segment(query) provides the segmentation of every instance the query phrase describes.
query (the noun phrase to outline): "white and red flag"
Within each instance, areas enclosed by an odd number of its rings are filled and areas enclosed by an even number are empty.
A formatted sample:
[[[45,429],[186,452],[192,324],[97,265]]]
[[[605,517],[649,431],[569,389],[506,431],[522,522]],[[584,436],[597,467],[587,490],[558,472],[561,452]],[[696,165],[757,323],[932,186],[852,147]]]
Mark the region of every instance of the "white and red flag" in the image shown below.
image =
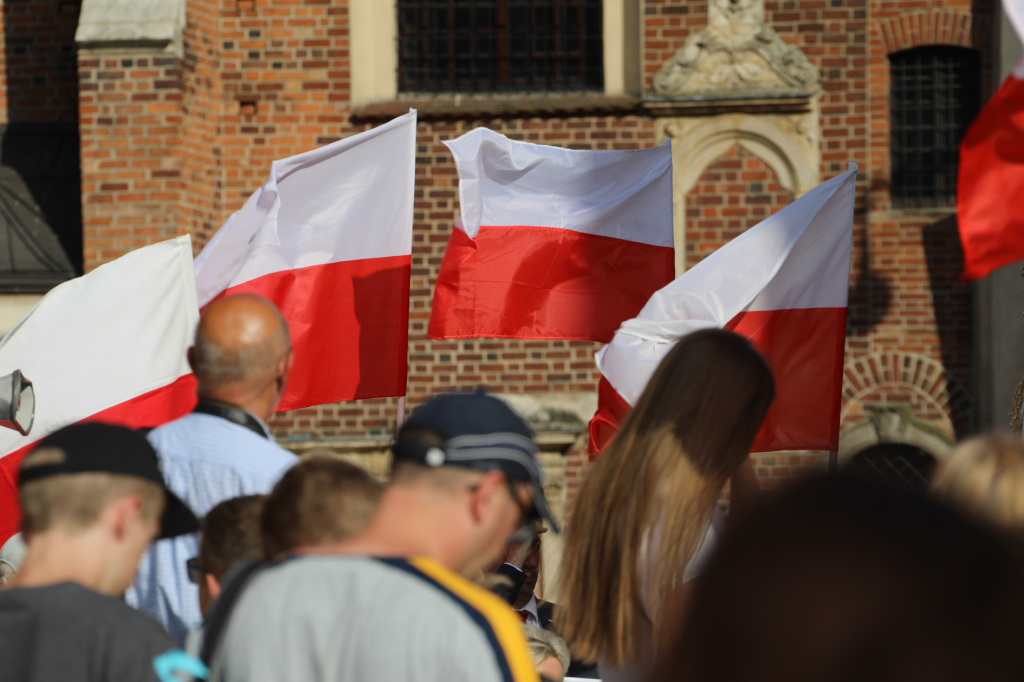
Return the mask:
[[[829,180],[725,245],[654,295],[636,318],[624,322],[610,343],[596,355],[602,375],[598,410],[590,425],[591,453],[598,452],[610,441],[624,417],[639,398],[659,363],[682,336],[702,328],[728,328],[751,340],[772,368],[777,395],[752,448],[756,452],[796,449],[837,449],[851,252],[856,165],[851,163],[851,169]]]
[[[429,338],[499,337],[510,338],[609,340],[621,322],[636,315],[650,296],[674,278],[671,147],[667,144],[650,149],[626,151],[581,151],[514,141],[492,131],[480,128],[446,143],[453,154],[459,175],[461,216],[451,234],[436,283],[428,332]]]
[[[186,358],[199,317],[193,271],[191,240],[187,235],[176,239],[144,247],[53,289],[0,342],[0,376],[19,369],[33,384],[35,392],[35,422],[28,437],[0,428],[0,546],[19,529],[20,515],[17,491],[18,466],[33,444],[61,427],[84,421],[101,421],[136,428],[157,426],[188,413],[196,404],[196,385]]]
[[[273,162],[268,180],[218,231],[194,262],[199,304],[204,307],[219,296],[241,293],[259,294],[276,304],[288,321],[296,359],[277,411],[354,399],[406,395],[407,349],[415,160],[416,114],[414,110],[386,124],[306,153]]]
[[[958,223],[964,254],[963,280],[982,279],[996,269],[1024,258],[1024,216],[1017,201],[1024,192],[1024,59],[1022,59],[975,119],[961,141],[957,204]],[[1024,40],[1024,0],[1013,0],[1002,3],[1018,36]]]

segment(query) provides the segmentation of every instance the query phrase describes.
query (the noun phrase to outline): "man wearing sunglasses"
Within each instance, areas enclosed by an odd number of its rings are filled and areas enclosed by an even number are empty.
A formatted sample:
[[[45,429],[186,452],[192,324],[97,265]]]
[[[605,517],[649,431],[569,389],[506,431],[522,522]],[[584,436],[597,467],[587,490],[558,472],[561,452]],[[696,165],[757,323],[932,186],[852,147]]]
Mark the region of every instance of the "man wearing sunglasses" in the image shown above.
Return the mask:
[[[469,581],[505,554],[509,542],[530,541],[539,517],[557,528],[542,494],[543,477],[529,427],[502,402],[482,393],[438,395],[415,410],[395,441],[392,479],[369,526],[362,533],[329,546],[311,549],[255,575],[233,611],[220,650],[213,655],[214,678],[234,682],[384,680],[515,682],[537,679],[518,620],[506,603]]]

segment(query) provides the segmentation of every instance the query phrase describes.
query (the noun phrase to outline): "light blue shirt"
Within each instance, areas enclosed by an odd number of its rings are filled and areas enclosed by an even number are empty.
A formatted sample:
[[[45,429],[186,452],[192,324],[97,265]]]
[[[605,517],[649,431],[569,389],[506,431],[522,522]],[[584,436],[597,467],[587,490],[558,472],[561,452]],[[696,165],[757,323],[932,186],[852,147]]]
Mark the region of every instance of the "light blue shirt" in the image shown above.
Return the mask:
[[[192,413],[149,432],[148,438],[158,453],[160,466],[168,488],[175,493],[202,519],[219,502],[238,496],[267,493],[298,458],[274,443],[265,424],[259,421],[268,437],[262,437],[249,429],[214,415]],[[159,620],[180,645],[184,643],[188,630],[199,627],[203,621],[198,602],[198,587],[187,579],[186,561],[198,555],[199,541],[198,533],[154,542],[143,556],[133,583],[126,594],[127,603]]]

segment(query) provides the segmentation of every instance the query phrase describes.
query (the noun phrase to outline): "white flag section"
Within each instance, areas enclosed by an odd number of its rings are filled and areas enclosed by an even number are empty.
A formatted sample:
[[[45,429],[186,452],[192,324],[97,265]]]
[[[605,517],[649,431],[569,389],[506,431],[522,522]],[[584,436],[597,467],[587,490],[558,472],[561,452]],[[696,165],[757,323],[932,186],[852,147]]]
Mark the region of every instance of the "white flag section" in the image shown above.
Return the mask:
[[[274,161],[267,181],[215,235],[194,262],[199,302],[203,307],[222,294],[255,293],[277,304],[289,323],[296,360],[278,411],[338,401],[405,394],[415,161],[416,111],[412,111],[382,126],[290,158]]]
[[[592,450],[599,450],[610,439],[624,411],[636,403],[657,366],[681,337],[701,328],[728,328],[750,338],[772,366],[777,396],[755,444],[754,451],[793,449],[834,449],[838,443],[839,409],[851,251],[856,165],[851,163],[850,170],[829,180],[719,249],[654,295],[636,318],[623,323],[610,343],[596,355],[603,378],[599,411],[591,426]]]
[[[59,428],[87,419],[137,427],[161,425],[190,411],[196,402],[195,385],[186,357],[199,317],[195,286],[190,236],[183,237],[142,248],[53,289],[0,342],[0,376],[18,369],[35,385],[35,422],[28,437],[6,429],[0,430],[0,546],[17,528],[20,516],[17,499],[17,468],[30,446]]]

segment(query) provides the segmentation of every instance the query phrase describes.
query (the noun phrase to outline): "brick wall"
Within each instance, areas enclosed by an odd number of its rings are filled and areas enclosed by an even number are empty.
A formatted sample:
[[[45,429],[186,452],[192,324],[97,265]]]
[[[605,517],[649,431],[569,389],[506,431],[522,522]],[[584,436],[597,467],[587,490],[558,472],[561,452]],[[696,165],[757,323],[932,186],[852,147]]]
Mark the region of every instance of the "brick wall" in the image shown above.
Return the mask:
[[[185,193],[180,171],[182,108],[179,60],[173,56],[148,50],[121,51],[113,55],[92,53],[84,50],[79,52],[78,64],[83,208],[83,241],[86,271],[116,258],[128,251],[179,235],[177,211]]]
[[[779,184],[776,174],[766,163],[737,145],[707,168],[686,198],[686,268],[692,267],[719,248],[791,202],[790,194]]]
[[[3,48],[0,52],[3,71],[3,85],[0,89],[0,123],[12,121],[76,121],[77,115],[78,85],[74,36],[77,25],[80,3],[76,0],[4,0],[2,4]]]

